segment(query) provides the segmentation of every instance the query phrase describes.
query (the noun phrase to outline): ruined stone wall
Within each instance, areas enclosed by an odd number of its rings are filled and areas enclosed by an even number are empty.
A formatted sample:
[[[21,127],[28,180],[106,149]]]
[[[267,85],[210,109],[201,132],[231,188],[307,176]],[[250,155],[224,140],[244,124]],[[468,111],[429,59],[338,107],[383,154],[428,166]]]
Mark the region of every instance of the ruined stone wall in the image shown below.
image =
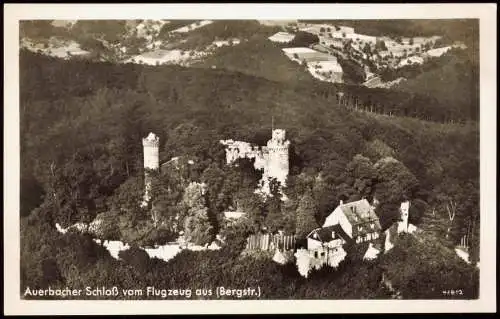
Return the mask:
[[[254,168],[258,170],[264,169],[266,165],[266,159],[262,149],[255,145],[245,142],[239,141],[230,140],[222,140],[219,142],[226,147],[226,164],[230,165],[240,158],[255,159]]]
[[[269,178],[276,178],[283,187],[286,183],[286,179],[289,173],[289,148],[290,142],[285,139],[285,130],[277,129],[272,131],[272,138],[268,141],[266,146],[260,147],[246,142],[230,140],[222,140],[219,142],[226,147],[226,162],[228,165],[241,158],[255,159],[254,168],[257,170],[263,170],[263,176],[259,188],[265,193],[269,193]]]

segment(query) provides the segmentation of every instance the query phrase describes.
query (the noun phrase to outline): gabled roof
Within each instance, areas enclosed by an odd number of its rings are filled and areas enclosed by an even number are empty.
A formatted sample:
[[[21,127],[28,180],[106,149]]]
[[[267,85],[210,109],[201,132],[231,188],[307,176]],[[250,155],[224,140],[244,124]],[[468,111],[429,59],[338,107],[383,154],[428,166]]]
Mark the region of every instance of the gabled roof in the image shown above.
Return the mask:
[[[310,238],[321,241],[321,242],[326,243],[331,241],[335,239],[342,239],[346,241],[350,241],[350,238],[339,224],[335,224],[335,225],[315,229],[307,235],[307,238]],[[317,238],[315,238],[314,234],[317,234]]]
[[[378,219],[372,207],[366,199],[356,201],[352,202],[339,205],[339,206],[351,224],[356,224],[360,223],[374,219]]]
[[[373,208],[365,198],[361,200],[339,205],[340,208],[346,217],[353,227],[353,238],[363,234],[382,230],[381,228],[378,216],[375,213]]]

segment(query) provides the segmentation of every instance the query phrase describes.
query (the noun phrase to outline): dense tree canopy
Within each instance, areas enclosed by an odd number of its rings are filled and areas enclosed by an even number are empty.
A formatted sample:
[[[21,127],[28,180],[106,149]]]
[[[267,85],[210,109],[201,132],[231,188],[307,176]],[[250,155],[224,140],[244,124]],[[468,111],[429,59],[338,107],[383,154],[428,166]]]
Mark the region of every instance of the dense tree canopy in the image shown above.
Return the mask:
[[[304,233],[320,224],[342,199],[376,195],[382,204],[394,204],[405,195],[414,200],[421,227],[454,244],[467,232],[477,235],[479,222],[478,186],[479,182],[479,130],[475,124],[459,125],[431,123],[409,118],[376,117],[338,107],[333,89],[310,81],[292,87],[281,82],[224,70],[191,69],[173,66],[154,67],[58,60],[21,51],[20,67],[21,165],[23,191],[39,188],[31,202],[25,202],[21,228],[21,286],[100,286],[104,284],[132,288],[136,285],[212,285],[261,285],[266,298],[308,297],[353,298],[383,296],[378,284],[379,267],[365,264],[327,275],[331,280],[303,281],[290,266],[281,266],[249,256],[234,258],[244,243],[240,238],[264,228]],[[290,156],[291,173],[284,191],[289,199],[286,203],[263,199],[253,191],[261,175],[246,159],[228,167],[220,140],[230,138],[264,145],[270,135],[273,115],[275,127],[285,128],[292,145]],[[206,244],[218,233],[227,231],[227,238],[236,238],[231,249],[217,252],[183,252],[168,263],[155,259],[146,262],[143,252],[132,251],[118,262],[88,236],[73,234],[64,236],[54,231],[55,222],[65,226],[81,221],[90,222],[96,216],[101,216],[107,239],[117,238],[139,246],[166,243],[184,229],[197,243]],[[152,131],[160,136],[161,175],[151,177],[154,199],[149,207],[140,207],[144,188],[141,139]],[[227,209],[246,212],[246,221],[234,231],[224,229],[223,214]],[[189,186],[191,182],[207,184],[204,193]],[[360,276],[372,278],[368,281],[353,280]],[[455,210],[455,217],[450,221],[449,214]]]

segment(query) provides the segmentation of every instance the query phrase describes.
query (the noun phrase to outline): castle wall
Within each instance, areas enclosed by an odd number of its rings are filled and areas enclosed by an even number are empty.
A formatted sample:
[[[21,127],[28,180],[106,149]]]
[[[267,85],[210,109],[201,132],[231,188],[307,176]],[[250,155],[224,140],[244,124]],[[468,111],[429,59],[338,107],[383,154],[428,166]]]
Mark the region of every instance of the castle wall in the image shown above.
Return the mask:
[[[255,169],[260,170],[264,169],[266,164],[266,160],[262,150],[259,147],[246,142],[230,140],[221,140],[220,143],[226,146],[226,164],[230,165],[240,158],[255,159],[254,166]]]
[[[246,142],[229,140],[221,140],[220,143],[226,146],[226,164],[231,164],[239,158],[243,158],[254,159],[254,168],[257,170],[263,170],[263,176],[259,186],[264,193],[269,193],[269,178],[276,178],[284,187],[289,171],[289,148],[290,142],[285,140],[285,131],[281,129],[272,130],[272,137],[268,142],[266,146],[259,147]]]

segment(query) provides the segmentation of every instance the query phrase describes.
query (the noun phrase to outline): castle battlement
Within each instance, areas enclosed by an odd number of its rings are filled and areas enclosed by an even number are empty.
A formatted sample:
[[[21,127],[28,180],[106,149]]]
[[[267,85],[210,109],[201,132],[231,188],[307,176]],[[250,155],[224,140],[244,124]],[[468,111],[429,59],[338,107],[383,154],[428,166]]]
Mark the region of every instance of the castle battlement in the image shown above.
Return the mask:
[[[159,147],[159,137],[154,134],[151,131],[147,137],[142,139],[143,146],[146,147]]]

